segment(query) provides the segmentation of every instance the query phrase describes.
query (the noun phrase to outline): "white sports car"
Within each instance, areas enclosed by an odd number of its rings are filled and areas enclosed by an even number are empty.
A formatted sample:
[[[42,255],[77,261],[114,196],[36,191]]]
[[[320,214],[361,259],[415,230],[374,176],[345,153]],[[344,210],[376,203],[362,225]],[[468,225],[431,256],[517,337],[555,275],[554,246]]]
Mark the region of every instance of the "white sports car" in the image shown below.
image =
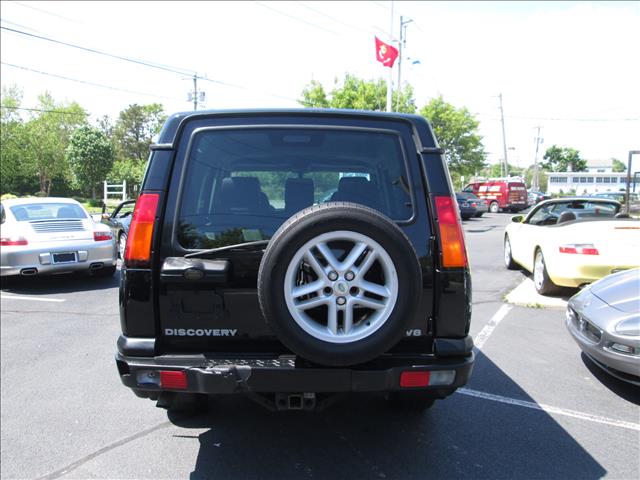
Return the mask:
[[[20,198],[4,200],[0,203],[0,277],[28,276],[63,273],[75,271],[89,272],[96,276],[110,276],[116,272],[116,246],[112,233],[108,226],[95,222],[78,202],[72,199],[49,197],[45,198]]]
[[[640,266],[640,221],[620,212],[621,204],[613,200],[590,198],[564,198],[544,201],[535,206],[527,216],[518,215],[512,218],[512,223],[507,226],[504,238],[504,261],[507,268],[516,270],[520,266],[533,273],[533,278],[536,289],[540,294],[550,294],[556,292],[558,286],[577,287],[590,283],[615,272]]]

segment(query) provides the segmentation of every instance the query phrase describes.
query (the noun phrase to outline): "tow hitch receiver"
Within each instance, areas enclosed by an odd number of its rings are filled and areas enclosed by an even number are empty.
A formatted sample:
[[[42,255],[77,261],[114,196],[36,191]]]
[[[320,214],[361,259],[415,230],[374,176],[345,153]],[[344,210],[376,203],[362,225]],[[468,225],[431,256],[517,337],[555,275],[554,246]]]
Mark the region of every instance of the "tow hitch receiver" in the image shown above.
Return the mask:
[[[307,392],[303,393],[275,393],[275,402],[277,410],[314,410],[316,407],[316,394],[312,392]]]

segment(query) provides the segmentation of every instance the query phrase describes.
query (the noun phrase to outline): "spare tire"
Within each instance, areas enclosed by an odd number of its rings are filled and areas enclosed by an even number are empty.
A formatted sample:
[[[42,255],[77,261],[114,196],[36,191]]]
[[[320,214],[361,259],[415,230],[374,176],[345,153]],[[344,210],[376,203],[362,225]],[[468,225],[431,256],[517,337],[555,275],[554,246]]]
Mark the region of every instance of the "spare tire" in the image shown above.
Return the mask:
[[[354,203],[332,202],[305,208],[285,222],[274,234],[261,261],[258,276],[258,293],[261,310],[270,327],[283,344],[298,355],[315,363],[334,366],[354,365],[374,359],[396,344],[405,334],[418,306],[422,284],[421,270],[416,253],[409,239],[394,222],[377,211]]]

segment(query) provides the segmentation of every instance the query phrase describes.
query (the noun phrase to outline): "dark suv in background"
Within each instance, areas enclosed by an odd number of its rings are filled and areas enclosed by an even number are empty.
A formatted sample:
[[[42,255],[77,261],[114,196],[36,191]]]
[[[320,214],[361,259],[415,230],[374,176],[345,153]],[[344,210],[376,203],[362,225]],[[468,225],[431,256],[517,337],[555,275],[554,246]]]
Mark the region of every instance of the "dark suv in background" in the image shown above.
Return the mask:
[[[139,396],[156,400],[167,408],[211,394],[246,393],[272,409],[312,409],[326,404],[338,393],[380,391],[399,404],[426,408],[468,382],[474,359],[469,328],[471,312],[471,283],[460,217],[443,154],[426,120],[420,116],[332,110],[292,110],[284,111],[216,111],[179,113],[169,117],[153,149],[129,229],[120,286],[121,333],[116,361],[122,382]]]

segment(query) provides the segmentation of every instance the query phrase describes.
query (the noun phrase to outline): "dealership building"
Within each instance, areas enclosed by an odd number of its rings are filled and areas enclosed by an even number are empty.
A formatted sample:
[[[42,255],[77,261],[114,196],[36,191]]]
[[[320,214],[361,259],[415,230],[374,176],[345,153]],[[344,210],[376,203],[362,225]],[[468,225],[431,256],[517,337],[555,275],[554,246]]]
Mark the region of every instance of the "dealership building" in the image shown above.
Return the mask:
[[[617,192],[625,189],[627,176],[626,172],[612,172],[612,160],[587,160],[587,170],[580,172],[551,172],[547,173],[547,193],[552,194],[565,194],[572,191],[578,195],[608,192]]]

